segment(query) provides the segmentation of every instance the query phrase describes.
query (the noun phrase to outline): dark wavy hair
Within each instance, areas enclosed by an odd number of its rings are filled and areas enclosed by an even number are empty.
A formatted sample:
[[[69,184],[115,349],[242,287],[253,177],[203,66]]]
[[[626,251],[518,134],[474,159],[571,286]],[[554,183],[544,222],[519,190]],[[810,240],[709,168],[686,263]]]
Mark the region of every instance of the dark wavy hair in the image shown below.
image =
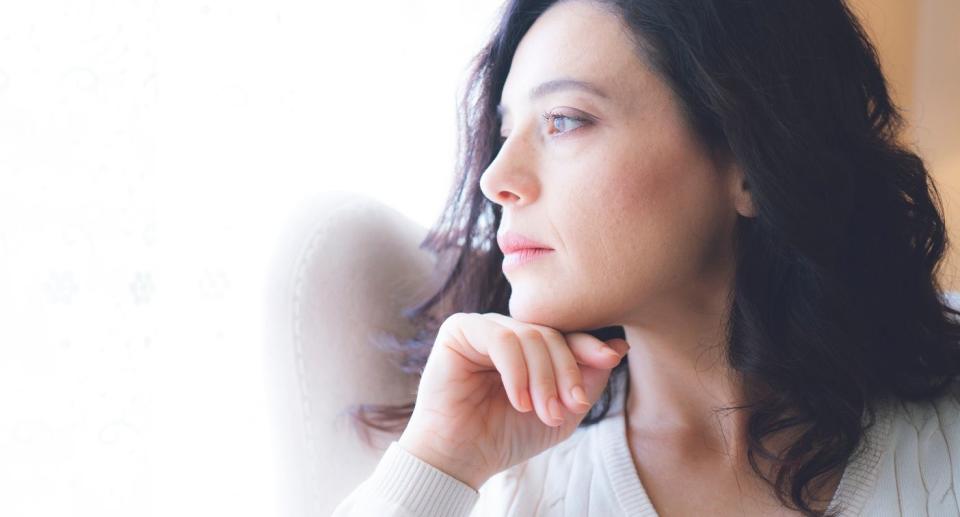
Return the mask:
[[[738,217],[736,232],[737,265],[727,328],[726,359],[747,380],[757,398],[746,405],[723,409],[749,409],[749,462],[785,506],[816,516],[803,495],[815,478],[845,465],[876,418],[873,403],[886,398],[926,402],[943,394],[960,370],[960,326],[936,279],[947,244],[940,196],[920,157],[899,140],[904,121],[889,94],[876,51],[855,15],[842,0],[596,0],[591,3],[616,14],[630,31],[637,55],[673,90],[687,122],[710,147],[728,150],[742,167],[757,211],[756,217]],[[457,174],[445,210],[420,245],[442,259],[443,280],[438,290],[403,313],[418,331],[412,339],[388,338],[376,344],[401,354],[398,366],[411,375],[421,374],[441,323],[454,312],[507,313],[511,289],[501,270],[502,254],[495,239],[502,211],[479,191],[479,178],[498,153],[500,144],[496,107],[518,43],[533,23],[556,0],[509,0],[490,40],[472,62],[459,110],[461,133]],[[348,409],[356,425],[399,434],[412,414],[414,403],[402,405],[357,405]],[[781,456],[763,447],[763,437],[791,428],[802,431]],[[606,416],[617,383],[610,382],[580,426],[592,425]],[[776,479],[766,479],[756,461],[757,454],[775,462]],[[622,326],[588,330],[601,340],[624,336]],[[626,358],[610,374],[629,378]]]

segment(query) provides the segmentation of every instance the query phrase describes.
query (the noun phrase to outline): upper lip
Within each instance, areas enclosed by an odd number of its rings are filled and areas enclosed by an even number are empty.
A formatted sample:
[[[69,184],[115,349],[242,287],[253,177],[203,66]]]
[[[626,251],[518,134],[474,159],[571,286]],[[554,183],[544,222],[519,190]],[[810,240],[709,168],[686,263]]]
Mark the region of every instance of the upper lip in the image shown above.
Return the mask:
[[[501,250],[505,255],[523,249],[537,248],[548,249],[553,249],[548,246],[515,232],[507,231],[502,233],[498,234],[497,239],[498,244]]]

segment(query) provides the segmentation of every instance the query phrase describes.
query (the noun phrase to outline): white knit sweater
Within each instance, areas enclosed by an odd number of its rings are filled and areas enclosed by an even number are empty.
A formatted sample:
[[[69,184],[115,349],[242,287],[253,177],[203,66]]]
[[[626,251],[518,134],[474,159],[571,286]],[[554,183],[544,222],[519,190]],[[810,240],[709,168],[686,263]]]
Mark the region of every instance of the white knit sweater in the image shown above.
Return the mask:
[[[477,491],[402,449],[395,440],[391,443],[372,475],[355,489],[335,510],[333,516],[445,516],[459,517],[516,516],[658,516],[638,477],[627,443],[622,391],[604,420],[590,426],[578,428],[569,439],[524,462],[492,477]],[[876,424],[867,430],[866,438],[847,466],[828,510],[840,509],[843,516],[960,516],[960,497],[955,488],[960,480],[960,383],[955,383],[945,396],[931,403],[897,402],[879,405]]]

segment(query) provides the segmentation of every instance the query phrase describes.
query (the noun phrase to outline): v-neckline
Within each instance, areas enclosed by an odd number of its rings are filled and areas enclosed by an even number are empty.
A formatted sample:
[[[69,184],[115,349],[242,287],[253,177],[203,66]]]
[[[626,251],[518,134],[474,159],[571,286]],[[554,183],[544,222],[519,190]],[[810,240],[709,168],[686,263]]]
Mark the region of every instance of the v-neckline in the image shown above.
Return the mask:
[[[623,390],[613,404],[607,417],[596,424],[601,452],[601,459],[609,475],[615,497],[626,515],[630,517],[659,517],[640,479],[627,441],[625,413],[623,409]],[[876,484],[881,456],[887,446],[892,418],[890,402],[879,402],[877,406],[876,423],[867,429],[865,438],[847,464],[837,488],[827,508],[828,512],[841,511],[842,515],[858,515],[862,510],[869,496]],[[865,411],[861,422],[867,423],[867,415]]]

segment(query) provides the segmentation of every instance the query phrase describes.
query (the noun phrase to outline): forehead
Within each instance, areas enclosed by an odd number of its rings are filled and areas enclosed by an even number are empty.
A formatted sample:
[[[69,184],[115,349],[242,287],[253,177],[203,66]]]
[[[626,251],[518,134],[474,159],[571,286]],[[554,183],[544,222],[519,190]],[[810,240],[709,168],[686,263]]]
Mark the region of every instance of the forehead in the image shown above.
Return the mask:
[[[637,55],[627,29],[614,13],[582,0],[568,0],[552,6],[537,19],[521,40],[514,55],[501,97],[502,104],[508,109],[526,102],[532,90],[545,83],[568,80],[583,81],[596,86],[612,100],[628,98],[649,79],[647,71]]]

